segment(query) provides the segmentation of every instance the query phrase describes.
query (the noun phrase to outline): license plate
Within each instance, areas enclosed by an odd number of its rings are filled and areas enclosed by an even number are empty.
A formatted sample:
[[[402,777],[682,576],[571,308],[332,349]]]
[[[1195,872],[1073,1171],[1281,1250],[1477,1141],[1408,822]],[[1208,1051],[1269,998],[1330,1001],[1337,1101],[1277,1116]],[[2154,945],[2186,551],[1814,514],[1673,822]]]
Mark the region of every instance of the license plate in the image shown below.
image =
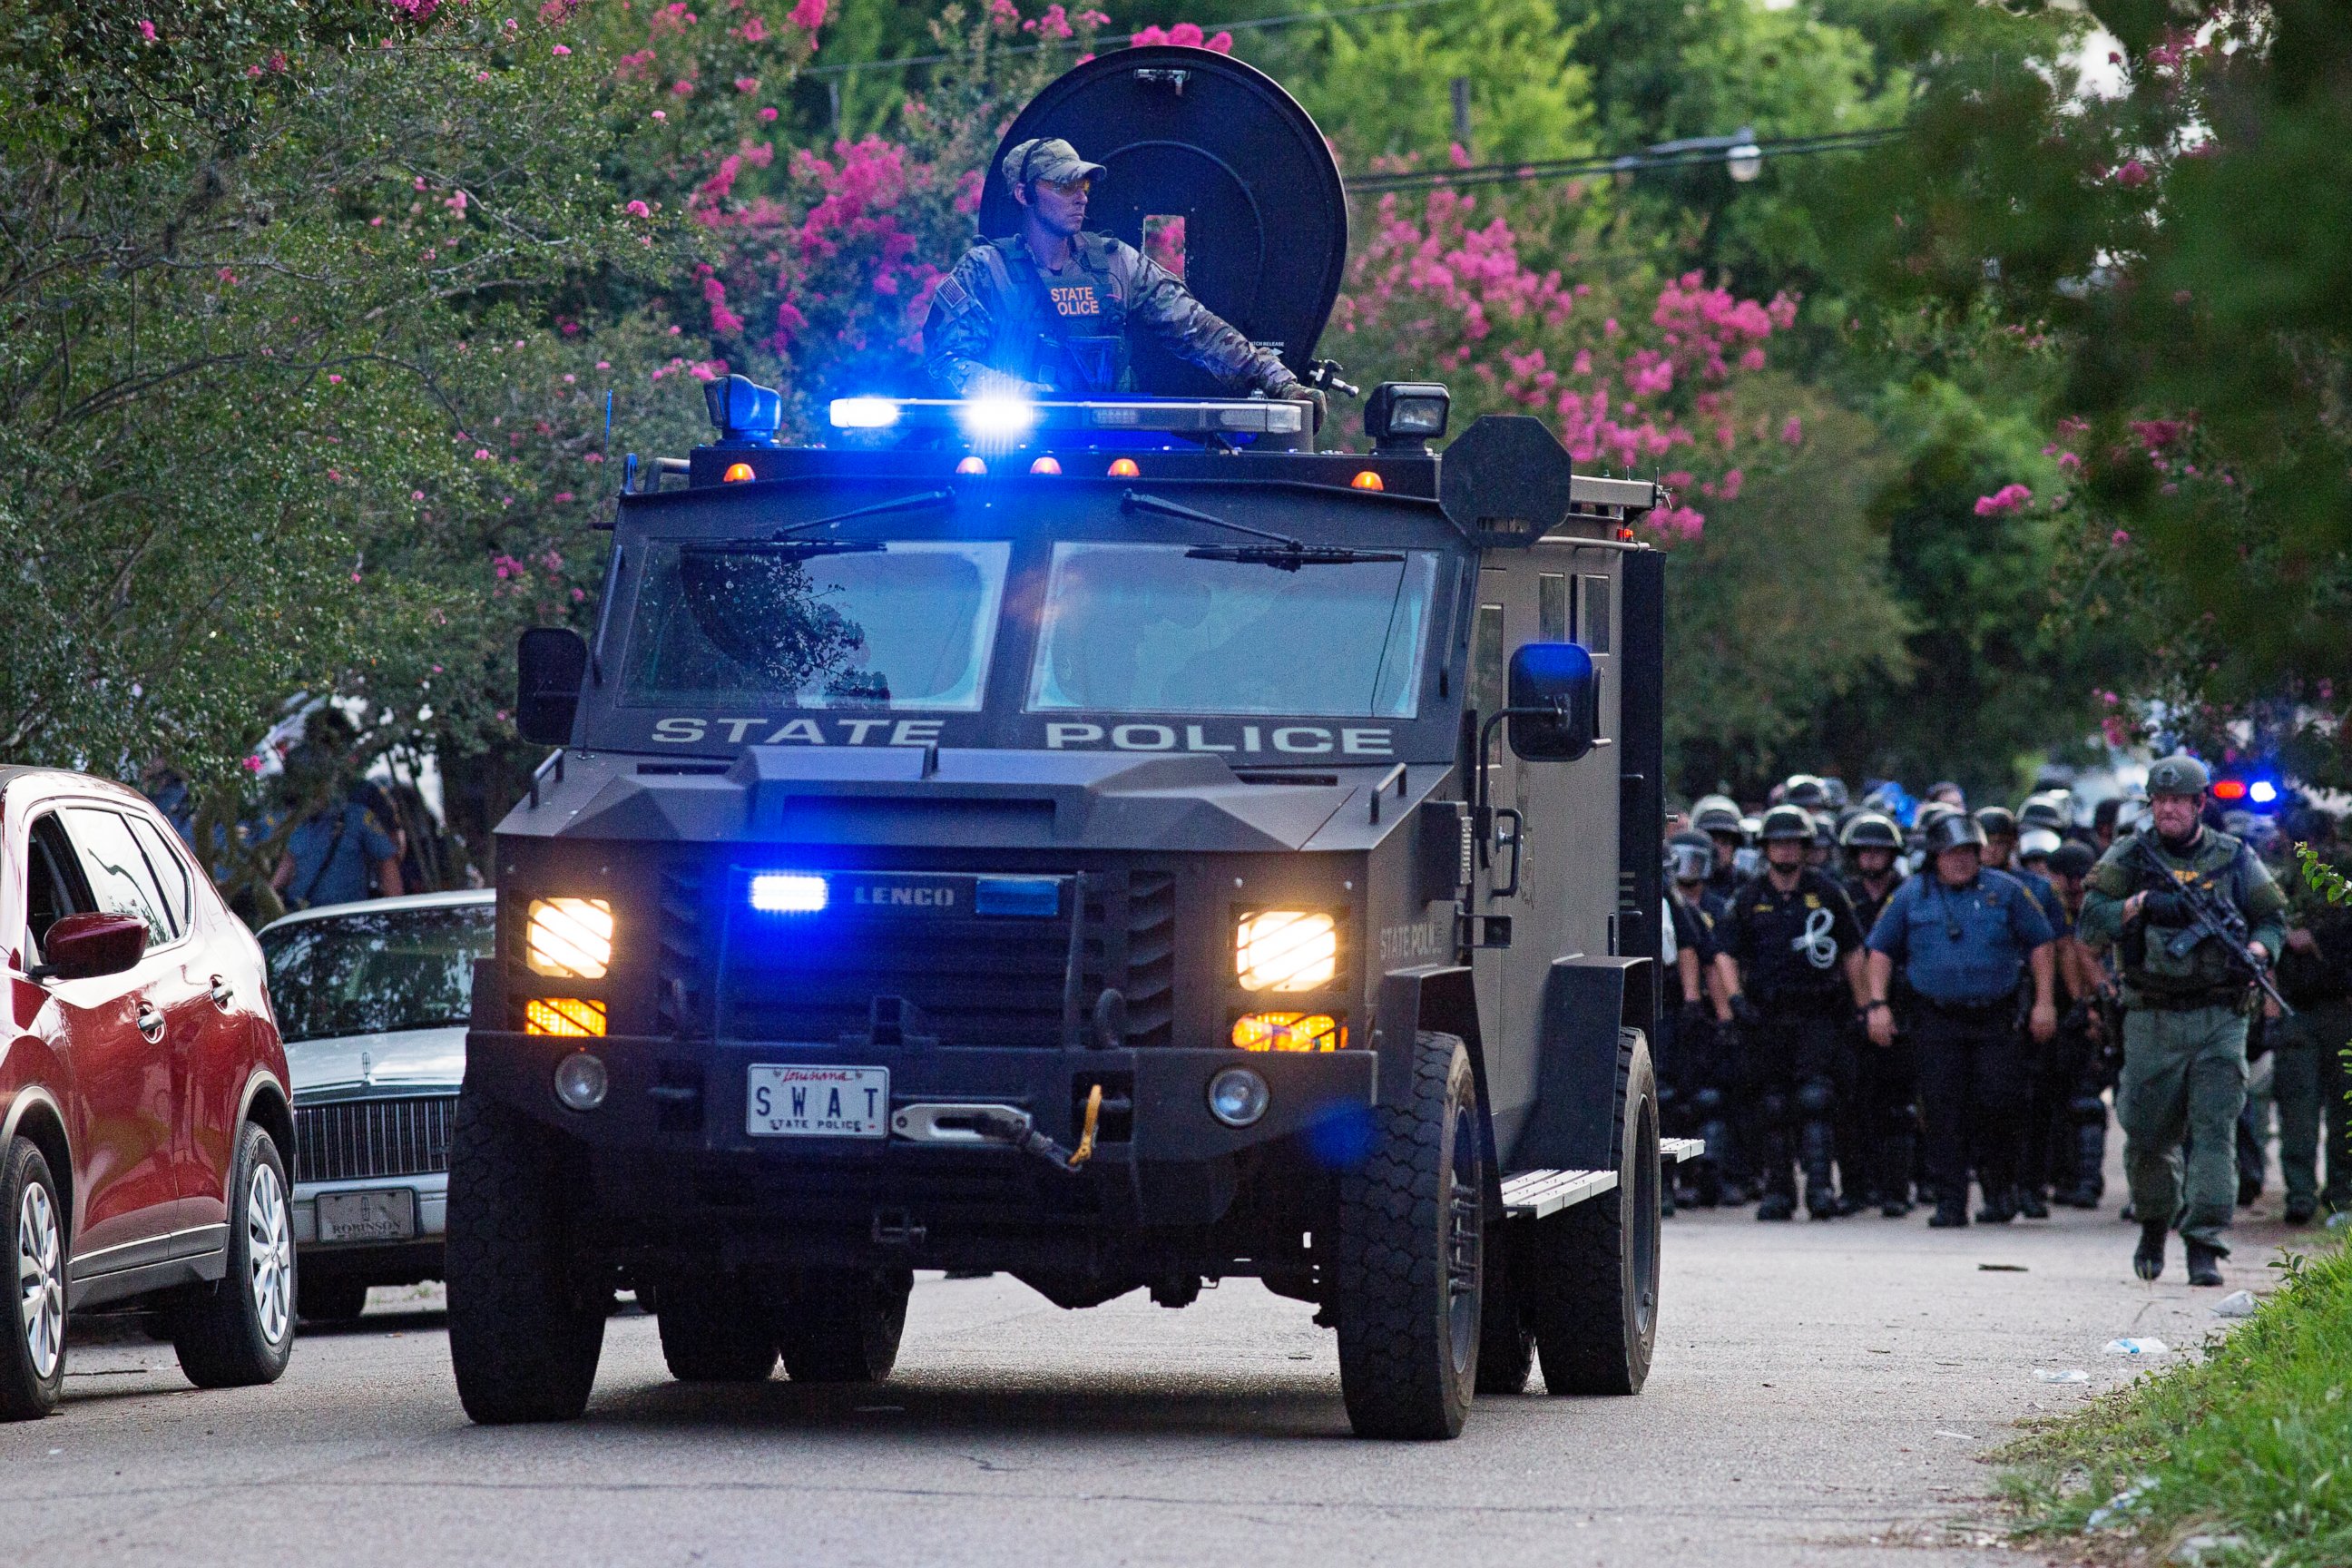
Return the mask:
[[[746,1134],[755,1137],[820,1137],[885,1138],[889,1102],[887,1068],[751,1065],[748,1070]]]
[[[322,1194],[316,1198],[316,1237],[320,1243],[401,1241],[414,1239],[417,1233],[415,1193],[408,1189]]]

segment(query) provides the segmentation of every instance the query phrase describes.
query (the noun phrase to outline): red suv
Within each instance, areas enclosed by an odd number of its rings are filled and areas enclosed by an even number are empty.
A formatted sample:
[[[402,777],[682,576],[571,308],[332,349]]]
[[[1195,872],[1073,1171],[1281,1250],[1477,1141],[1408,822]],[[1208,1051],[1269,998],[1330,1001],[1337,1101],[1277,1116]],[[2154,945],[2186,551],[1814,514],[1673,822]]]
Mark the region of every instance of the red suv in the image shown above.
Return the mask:
[[[113,784],[62,772],[0,767],[0,952],[5,952],[10,1005],[0,1040],[0,1219],[15,1310],[0,1333],[0,1419],[39,1416],[56,1406],[63,1379],[67,1314],[100,1305],[152,1309],[168,1330],[185,1374],[201,1387],[273,1382],[285,1369],[293,1340],[294,1262],[284,1150],[292,1147],[287,1065],[265,992],[262,953],[167,824],[142,796]]]

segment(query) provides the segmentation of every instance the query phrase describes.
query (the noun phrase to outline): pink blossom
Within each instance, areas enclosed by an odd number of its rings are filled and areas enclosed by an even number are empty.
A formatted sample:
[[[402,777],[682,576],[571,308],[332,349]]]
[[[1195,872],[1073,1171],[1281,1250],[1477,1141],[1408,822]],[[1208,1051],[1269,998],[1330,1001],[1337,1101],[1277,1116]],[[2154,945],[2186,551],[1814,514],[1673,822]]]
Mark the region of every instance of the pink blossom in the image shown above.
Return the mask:
[[[798,0],[788,18],[796,26],[814,36],[825,21],[829,8],[829,0]]]
[[[567,504],[575,500],[574,492],[568,490],[557,491],[551,498],[553,501],[559,504]]]
[[[1979,498],[1974,506],[1975,514],[1981,518],[2011,515],[2023,509],[2032,499],[2032,491],[2024,484],[2013,482],[2002,487],[1993,494]]]
[[[772,107],[762,107],[758,110],[757,118],[764,122],[773,121],[778,118],[779,110]]]
[[[759,79],[746,76],[734,79],[733,85],[740,93],[747,94],[756,91],[760,84]]]
[[[744,42],[756,43],[763,41],[769,37],[762,19],[755,16],[747,20],[740,27],[733,30]]]
[[[478,447],[473,454],[473,460],[481,461],[491,460],[493,455],[487,447]]]
[[[670,90],[674,96],[681,98],[689,96],[695,91],[695,84],[689,79],[681,79],[674,83]]]
[[[552,55],[559,58],[567,57],[572,52],[569,46],[558,43],[552,47]]]
[[[1781,442],[1791,447],[1801,445],[1805,437],[1801,416],[1791,414],[1782,425],[1779,436]]]
[[[625,205],[624,211],[630,216],[639,217],[650,217],[650,208],[646,203],[641,199],[633,199]]]
[[[2148,167],[2136,157],[2126,161],[2115,173],[2117,183],[2127,187],[2136,187],[2147,184],[2152,176]]]
[[[259,773],[266,764],[262,757],[258,755],[249,755],[242,759],[241,764],[248,773]]]
[[[326,378],[331,384],[339,384],[343,379],[340,374],[330,374]]]
[[[137,29],[144,42],[152,44],[158,41],[158,33],[152,22],[149,20],[141,20],[136,24]]]
[[[651,112],[650,118],[658,122],[667,121],[667,111],[660,110],[656,110]]]
[[[2116,529],[2111,535],[2111,546],[2119,547],[2127,545],[2130,542],[2131,536],[2129,532],[2124,530]]]
[[[422,490],[413,490],[410,498],[413,502],[422,502],[426,498]]]

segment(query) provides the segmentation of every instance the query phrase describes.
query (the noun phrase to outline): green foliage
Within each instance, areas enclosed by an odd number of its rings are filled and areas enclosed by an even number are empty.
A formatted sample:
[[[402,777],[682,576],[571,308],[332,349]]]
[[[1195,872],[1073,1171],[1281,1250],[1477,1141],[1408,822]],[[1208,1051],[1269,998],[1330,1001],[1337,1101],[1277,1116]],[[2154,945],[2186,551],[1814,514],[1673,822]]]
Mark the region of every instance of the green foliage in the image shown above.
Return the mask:
[[[2205,1356],[2146,1378],[2011,1446],[2005,1488],[2023,1510],[2026,1534],[2045,1542],[2089,1535],[2116,1548],[2136,1547],[2159,1559],[2190,1532],[2240,1539],[2201,1561],[2296,1568],[2327,1568],[2352,1559],[2352,1490],[2345,1468],[2352,1449],[2352,1256],[2339,1244],[2311,1257],[2289,1257],[2278,1287],[2251,1320],[2210,1343]]]

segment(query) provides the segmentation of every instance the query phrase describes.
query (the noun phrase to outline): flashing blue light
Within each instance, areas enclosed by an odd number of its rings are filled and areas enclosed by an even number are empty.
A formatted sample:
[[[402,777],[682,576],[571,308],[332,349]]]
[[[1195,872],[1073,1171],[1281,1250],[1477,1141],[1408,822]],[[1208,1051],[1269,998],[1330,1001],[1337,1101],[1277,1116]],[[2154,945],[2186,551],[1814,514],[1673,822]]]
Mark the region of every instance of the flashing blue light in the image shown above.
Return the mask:
[[[975,914],[985,917],[1052,919],[1060,913],[1061,887],[1058,879],[1048,878],[982,878],[976,882],[973,904]]]
[[[750,903],[756,911],[775,914],[795,914],[821,912],[829,905],[829,891],[826,880],[823,876],[797,873],[772,872],[755,874],[750,881]]]
[[[705,383],[704,391],[709,417],[726,443],[735,445],[774,446],[782,421],[781,393],[757,384],[740,374],[731,374],[723,380]]]
[[[2255,779],[2249,784],[2248,793],[2250,800],[2257,805],[2266,805],[2275,803],[2279,797],[2278,787],[2267,779]]]
[[[1024,397],[990,395],[968,400],[957,413],[958,421],[969,437],[978,440],[1010,440],[1024,436],[1036,425],[1040,415],[1034,405]]]
[[[830,421],[835,427],[845,429],[883,429],[894,426],[899,418],[899,408],[895,400],[869,395],[835,399],[830,405]]]

